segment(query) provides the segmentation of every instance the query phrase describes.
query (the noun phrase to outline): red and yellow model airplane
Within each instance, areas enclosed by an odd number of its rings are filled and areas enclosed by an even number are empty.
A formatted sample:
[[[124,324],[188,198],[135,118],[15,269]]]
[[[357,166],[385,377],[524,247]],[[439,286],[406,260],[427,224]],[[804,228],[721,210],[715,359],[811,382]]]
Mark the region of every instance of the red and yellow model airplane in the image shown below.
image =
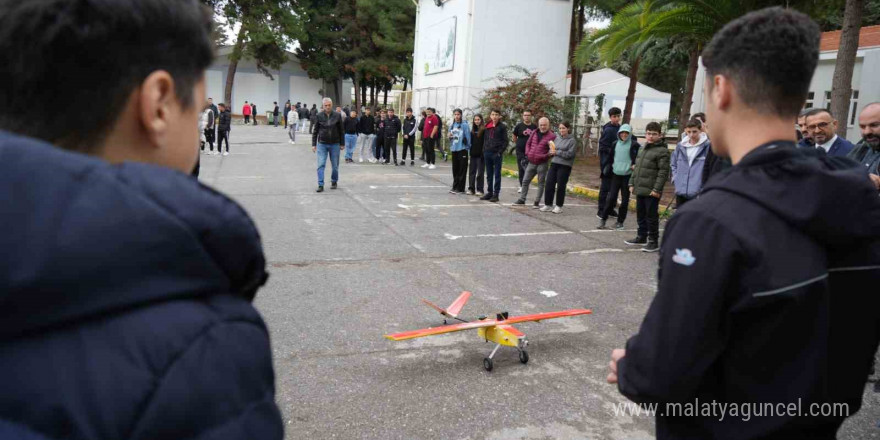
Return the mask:
[[[446,310],[427,300],[422,301],[445,317],[454,319],[463,322],[446,326],[448,320],[444,319],[444,326],[422,329],[387,335],[384,336],[391,340],[397,341],[455,332],[477,328],[479,336],[487,342],[491,341],[496,343],[495,347],[483,363],[485,369],[490,372],[493,368],[493,358],[501,346],[515,347],[519,352],[519,358],[522,363],[527,363],[530,358],[526,350],[528,342],[524,334],[514,327],[513,324],[525,322],[539,322],[545,320],[571,316],[583,315],[593,313],[588,309],[576,309],[527,315],[516,317],[509,317],[507,312],[497,314],[495,319],[489,319],[485,316],[481,316],[475,321],[466,321],[458,316],[464,306],[471,296],[470,292],[464,291]]]

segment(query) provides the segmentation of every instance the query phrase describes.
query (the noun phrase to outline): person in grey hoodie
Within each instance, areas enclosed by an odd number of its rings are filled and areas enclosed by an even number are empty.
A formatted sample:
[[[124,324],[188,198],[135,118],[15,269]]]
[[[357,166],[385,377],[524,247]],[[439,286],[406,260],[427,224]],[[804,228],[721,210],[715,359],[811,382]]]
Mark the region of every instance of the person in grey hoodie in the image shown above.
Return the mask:
[[[702,184],[703,167],[709,150],[711,146],[706,134],[702,132],[700,120],[692,119],[686,125],[685,138],[677,144],[670,161],[673,183],[675,187],[676,205],[678,209],[699,194]]]
[[[575,139],[571,135],[571,123],[566,121],[559,124],[558,129],[559,135],[552,145],[555,145],[555,149],[551,149],[550,154],[552,158],[550,167],[547,174],[544,197],[545,199],[545,205],[541,210],[545,212],[550,211],[550,207],[554,205],[554,195],[555,197],[555,207],[551,209],[553,213],[561,213],[564,204],[566,192],[566,186],[571,173],[577,148]]]

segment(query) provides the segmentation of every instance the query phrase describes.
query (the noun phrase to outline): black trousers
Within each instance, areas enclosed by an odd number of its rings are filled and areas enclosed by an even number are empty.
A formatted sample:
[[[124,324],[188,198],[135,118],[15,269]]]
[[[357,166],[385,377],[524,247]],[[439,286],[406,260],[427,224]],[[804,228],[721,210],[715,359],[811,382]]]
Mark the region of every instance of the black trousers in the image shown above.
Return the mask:
[[[638,231],[637,235],[640,237],[646,237],[651,241],[658,241],[659,235],[659,199],[651,196],[637,196],[637,213]]]
[[[676,209],[680,208],[686,203],[694,199],[691,197],[684,196],[678,195],[676,195]]]
[[[389,163],[389,159],[393,159],[394,163],[397,163],[397,136],[393,137],[389,137],[385,138],[384,143],[385,159],[385,163]]]
[[[376,158],[378,162],[385,158],[386,154],[383,150],[385,140],[383,136],[377,134],[376,138]]]
[[[566,186],[572,170],[572,167],[555,163],[551,163],[545,182],[545,192],[544,199],[546,206],[553,206],[555,197],[555,206],[563,207],[566,194]]]
[[[620,194],[621,202],[617,217],[617,222],[622,223],[626,220],[629,207],[630,194],[629,185],[630,175],[624,176],[614,175],[611,178],[611,183],[609,192],[607,196],[606,204],[599,215],[606,221],[617,202],[618,194]]]
[[[468,190],[482,193],[484,189],[485,175],[484,177],[485,167],[482,155],[477,156],[471,156],[469,165],[468,176],[469,181]]]
[[[613,155],[614,154],[613,150],[606,150],[600,148],[599,153],[600,178],[601,180],[598,200],[599,210],[599,215],[601,216],[601,212],[606,203],[610,189],[613,175],[612,169]],[[616,204],[616,199],[614,203]]]
[[[423,149],[425,153],[425,157],[426,163],[431,164],[435,164],[435,153],[434,149],[436,139],[427,138],[422,140]]]
[[[250,122],[250,115],[244,115],[244,122],[245,124],[249,124]]]
[[[209,146],[209,150],[213,152],[213,147],[215,140],[215,132],[213,128],[208,128],[210,129],[205,129],[204,132],[206,140],[206,144]],[[201,149],[204,150],[204,144]]]
[[[227,153],[229,150],[229,141],[228,137],[229,133],[228,131],[222,131],[220,132],[219,133],[219,137],[217,143],[218,152],[222,152],[222,147],[224,139],[226,142],[226,149]]]
[[[402,149],[401,160],[405,162],[407,155],[408,148],[410,152],[411,161],[415,160],[414,154],[415,138],[412,136],[403,140]]]
[[[452,152],[452,162],[453,183],[452,187],[453,191],[464,192],[467,180],[468,166],[468,150],[461,150],[459,151]]]
[[[523,179],[528,162],[524,151],[522,152],[517,150],[516,153],[518,173],[518,178],[519,186],[523,186]]]

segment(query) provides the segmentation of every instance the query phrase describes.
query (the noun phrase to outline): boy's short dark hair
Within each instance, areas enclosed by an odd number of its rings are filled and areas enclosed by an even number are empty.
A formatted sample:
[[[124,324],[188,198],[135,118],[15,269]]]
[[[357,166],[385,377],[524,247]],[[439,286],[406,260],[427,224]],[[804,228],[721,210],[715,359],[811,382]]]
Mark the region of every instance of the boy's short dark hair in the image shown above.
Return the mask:
[[[691,118],[686,124],[686,128],[693,128],[702,129],[702,124],[698,119],[694,118]]]
[[[0,2],[0,70],[0,129],[45,140],[65,149],[89,151],[97,147],[115,123],[131,93],[148,75],[157,70],[166,70],[173,76],[178,100],[186,109],[193,105],[192,90],[213,59],[211,11],[194,0],[130,0],[123,2],[115,0],[30,0]],[[47,124],[38,123],[51,113],[58,96],[65,96],[65,101],[81,107]],[[101,96],[100,106],[93,104]]]
[[[652,122],[648,123],[645,130],[648,131],[652,131],[658,133],[662,133],[662,129],[661,125],[657,122]]]
[[[784,119],[792,119],[796,117],[804,102],[818,61],[820,34],[818,25],[803,13],[779,7],[771,7],[749,13],[725,25],[713,38],[701,55],[709,77],[722,73],[733,82],[737,94],[746,105],[764,114],[774,114]]]
[[[621,109],[617,107],[611,107],[613,108],[609,109],[608,114],[610,116],[614,116],[621,115],[622,113]]]
[[[490,113],[496,113],[500,115],[502,115],[502,112],[498,109],[492,109],[491,108]]]
[[[407,107],[406,112],[413,112],[412,108],[411,107]]]
[[[697,119],[701,121],[706,122],[706,117],[705,113],[701,112],[700,112],[693,114],[691,118],[693,119]]]

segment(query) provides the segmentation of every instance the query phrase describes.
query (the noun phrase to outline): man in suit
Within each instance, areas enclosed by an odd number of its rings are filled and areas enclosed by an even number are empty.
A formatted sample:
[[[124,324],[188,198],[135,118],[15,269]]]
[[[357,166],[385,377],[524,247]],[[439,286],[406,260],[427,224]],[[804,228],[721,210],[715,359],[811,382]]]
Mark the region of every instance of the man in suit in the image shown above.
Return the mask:
[[[828,156],[845,156],[855,147],[849,141],[836,135],[838,123],[827,109],[818,108],[811,111],[806,114],[806,132],[808,132],[816,148],[820,148],[826,152]]]

